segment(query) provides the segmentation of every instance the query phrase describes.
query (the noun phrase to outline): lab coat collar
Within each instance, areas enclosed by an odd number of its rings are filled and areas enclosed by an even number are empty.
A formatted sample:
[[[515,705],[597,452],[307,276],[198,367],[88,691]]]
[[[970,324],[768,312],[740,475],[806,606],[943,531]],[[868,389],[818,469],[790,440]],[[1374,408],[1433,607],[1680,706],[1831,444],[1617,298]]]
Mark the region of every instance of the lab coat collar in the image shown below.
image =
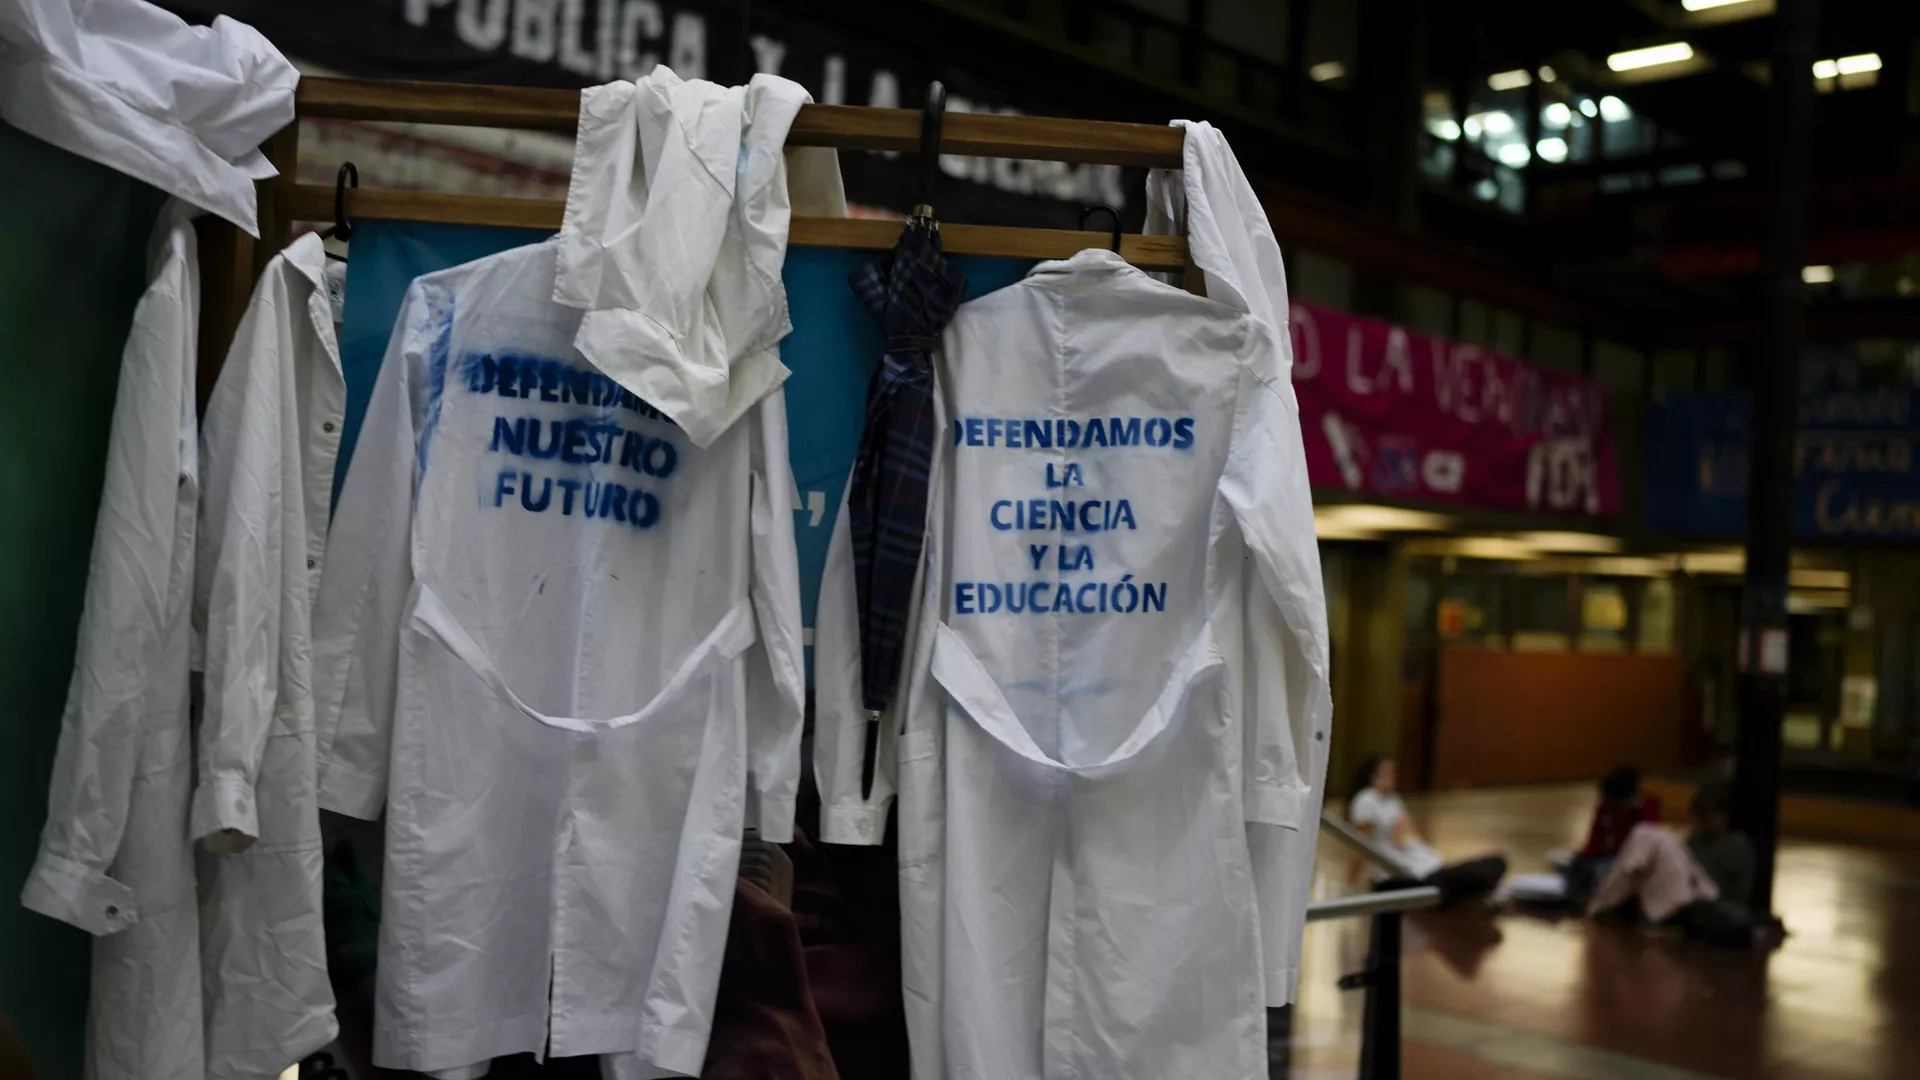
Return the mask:
[[[318,234],[310,232],[297,237],[285,250],[284,254],[289,266],[297,271],[317,289],[324,293],[326,288],[325,275],[326,260],[324,242]]]
[[[1045,261],[1034,266],[1026,276],[1030,278],[1050,278],[1084,277],[1099,274],[1139,272],[1119,254],[1107,248],[1090,247],[1076,253],[1068,259]]]
[[[221,15],[206,27],[194,26],[142,0],[101,0],[81,5],[62,0],[0,0],[0,118],[46,142],[133,176],[258,235],[254,182],[277,174],[257,148],[264,139],[294,120],[293,96],[299,75],[288,60],[252,27]]]

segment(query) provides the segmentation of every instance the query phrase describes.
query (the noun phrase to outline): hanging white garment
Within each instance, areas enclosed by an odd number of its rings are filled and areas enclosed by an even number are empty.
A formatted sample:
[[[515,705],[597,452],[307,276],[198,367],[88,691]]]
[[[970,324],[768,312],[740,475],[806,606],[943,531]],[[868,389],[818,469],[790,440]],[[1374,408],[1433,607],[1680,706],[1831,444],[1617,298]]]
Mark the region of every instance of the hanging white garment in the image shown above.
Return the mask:
[[[1290,303],[1281,252],[1264,209],[1222,133],[1206,122],[1174,121],[1183,131],[1183,169],[1149,172],[1146,232],[1186,235],[1192,260],[1204,275],[1205,295],[1270,327],[1280,346],[1279,371],[1271,383],[1297,412],[1291,377]],[[1248,666],[1229,690],[1254,710],[1276,702],[1315,730],[1326,728],[1331,709],[1325,603],[1317,568],[1308,593],[1270,594],[1251,579],[1244,597],[1244,624],[1251,648],[1270,662]],[[1305,915],[1310,898],[1319,819],[1324,801],[1327,742],[1319,741],[1311,762],[1302,761],[1302,774],[1311,778],[1312,792],[1306,827],[1289,829],[1250,819],[1248,833],[1263,922],[1262,949],[1269,1007],[1291,1004],[1295,998]]]
[[[199,308],[197,251],[190,207],[171,201],[161,214],[150,250],[150,284],[138,303],[122,362],[109,433],[107,465],[72,678],[52,776],[48,814],[36,862],[21,897],[24,906],[94,934],[87,1034],[88,1080],[203,1080],[199,926],[187,819],[192,767],[189,709],[190,617],[198,486],[194,379]]]
[[[203,486],[194,622],[204,644],[204,695],[197,739],[197,779],[191,817],[192,835],[202,843],[199,871],[207,1040],[207,1076],[213,1080],[247,1080],[279,1074],[337,1034],[321,916],[322,843],[318,819],[312,667],[312,607],[324,564],[329,507],[346,393],[325,277],[324,246],[318,235],[306,234],[266,264],[207,405],[201,430]]]
[[[941,409],[919,617],[895,716],[897,777],[882,775],[872,800],[860,799],[857,623],[853,621],[846,523],[836,530],[816,631],[817,764],[828,842],[875,843],[894,782],[898,783],[905,993],[915,1077],[1250,1079],[1267,1075],[1264,1005],[1280,1003],[1294,976],[1265,966],[1264,938],[1301,929],[1255,881],[1261,829],[1307,838],[1289,849],[1288,879],[1310,877],[1313,819],[1328,730],[1320,573],[1297,412],[1286,386],[1285,341],[1255,319],[1151,279],[1110,252],[1092,249],[960,308],[944,337],[939,369]]]
[[[827,147],[784,152],[786,136],[801,105],[811,100],[799,83],[760,73],[744,88],[682,79],[662,65],[637,82],[617,82],[583,90],[574,168],[559,243],[555,301],[586,311],[573,345],[596,367],[669,416],[696,446],[705,447],[790,374],[778,359],[778,343],[791,328],[780,278],[791,215],[846,216],[837,156]]]
[[[0,118],[48,143],[138,178],[258,236],[254,181],[277,175],[258,147],[264,139],[293,121],[298,72],[267,39],[248,25],[220,15],[208,26],[194,26],[144,0],[0,0]]]
[[[703,449],[660,412],[590,365],[573,346],[583,313],[554,303],[557,243],[519,248],[416,280],[402,309],[335,515],[316,621],[316,682],[322,742],[321,806],[387,824],[373,1060],[379,1065],[477,1077],[491,1058],[512,1053],[630,1054],[656,1074],[697,1074],[704,1058],[744,825],[782,842],[791,836],[804,686],[784,399],[777,389]]]

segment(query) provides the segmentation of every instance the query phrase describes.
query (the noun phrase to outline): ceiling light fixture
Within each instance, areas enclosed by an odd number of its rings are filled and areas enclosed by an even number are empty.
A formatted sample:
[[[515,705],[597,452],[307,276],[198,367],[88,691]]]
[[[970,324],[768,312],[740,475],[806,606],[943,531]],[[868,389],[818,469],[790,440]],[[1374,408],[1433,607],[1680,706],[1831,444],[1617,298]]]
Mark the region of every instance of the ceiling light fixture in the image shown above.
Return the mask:
[[[1608,122],[1621,122],[1631,118],[1633,113],[1630,107],[1621,99],[1611,94],[1599,100],[1599,112],[1602,119]]]
[[[1516,69],[1490,75],[1487,80],[1490,89],[1497,91],[1505,91],[1525,88],[1533,82],[1532,75],[1524,69]]]
[[[1685,42],[1675,42],[1614,53],[1609,56],[1607,62],[1609,68],[1616,72],[1621,72],[1686,61],[1695,55],[1691,46]]]
[[[1531,155],[1524,142],[1509,142],[1500,146],[1496,155],[1499,161],[1504,165],[1510,168],[1517,169],[1525,167],[1531,159]]]
[[[1538,68],[1537,73],[1540,80],[1544,83],[1551,83],[1557,81],[1557,73],[1555,69],[1548,65],[1543,65]]]
[[[1582,98],[1579,102],[1578,106],[1581,113],[1590,118],[1598,116],[1598,109],[1594,101],[1589,98]]]
[[[1752,0],[1681,0],[1682,7],[1689,12],[1695,12],[1750,2]]]
[[[1443,532],[1453,528],[1453,520],[1446,515],[1427,511],[1371,504],[1340,504],[1316,507],[1314,514],[1317,528],[1322,524],[1347,530],[1362,530],[1370,532]]]
[[[1803,267],[1802,276],[1803,282],[1807,284],[1825,284],[1832,283],[1836,276],[1834,268],[1830,265],[1810,265]]]
[[[1878,71],[1882,68],[1882,60],[1876,52],[1838,58],[1834,63],[1838,75],[1847,75]]]
[[[1554,102],[1547,105],[1544,110],[1544,118],[1548,124],[1558,127],[1565,127],[1571,124],[1573,114],[1569,106],[1561,102]]]
[[[1323,83],[1333,81],[1341,78],[1347,73],[1343,64],[1337,61],[1327,61],[1312,65],[1308,70],[1309,77],[1314,81]]]
[[[1515,539],[1545,552],[1560,553],[1613,554],[1621,551],[1623,544],[1618,537],[1601,534],[1572,531],[1549,530],[1516,533]]]
[[[1540,140],[1537,146],[1536,151],[1541,159],[1550,163],[1557,163],[1564,162],[1568,156],[1569,148],[1565,140],[1558,137],[1548,137]]]

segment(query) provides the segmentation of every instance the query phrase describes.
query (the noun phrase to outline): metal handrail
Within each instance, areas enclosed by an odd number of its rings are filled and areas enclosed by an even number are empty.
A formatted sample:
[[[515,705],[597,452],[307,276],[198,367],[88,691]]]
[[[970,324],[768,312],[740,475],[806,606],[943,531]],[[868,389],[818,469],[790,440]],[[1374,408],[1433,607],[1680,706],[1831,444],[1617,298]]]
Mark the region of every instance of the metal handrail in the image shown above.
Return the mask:
[[[1356,851],[1377,867],[1386,871],[1392,878],[1415,879],[1420,877],[1396,855],[1382,848],[1347,822],[1335,817],[1323,810],[1320,819],[1321,828],[1330,832],[1339,840]]]
[[[1352,917],[1394,914],[1438,906],[1441,898],[1440,890],[1436,886],[1424,885],[1410,888],[1346,895],[1312,903],[1307,907],[1306,920],[1310,922]]]

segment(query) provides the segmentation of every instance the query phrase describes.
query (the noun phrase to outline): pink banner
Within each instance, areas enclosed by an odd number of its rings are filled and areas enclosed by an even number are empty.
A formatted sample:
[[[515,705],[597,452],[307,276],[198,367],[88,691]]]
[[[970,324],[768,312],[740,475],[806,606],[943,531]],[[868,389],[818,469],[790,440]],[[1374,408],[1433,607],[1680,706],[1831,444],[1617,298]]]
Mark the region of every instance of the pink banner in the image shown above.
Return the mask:
[[[1312,485],[1385,498],[1445,502],[1483,509],[1593,516],[1618,513],[1618,491],[1607,391],[1595,381],[1543,369],[1474,346],[1450,342],[1309,304],[1290,305],[1296,387]]]

